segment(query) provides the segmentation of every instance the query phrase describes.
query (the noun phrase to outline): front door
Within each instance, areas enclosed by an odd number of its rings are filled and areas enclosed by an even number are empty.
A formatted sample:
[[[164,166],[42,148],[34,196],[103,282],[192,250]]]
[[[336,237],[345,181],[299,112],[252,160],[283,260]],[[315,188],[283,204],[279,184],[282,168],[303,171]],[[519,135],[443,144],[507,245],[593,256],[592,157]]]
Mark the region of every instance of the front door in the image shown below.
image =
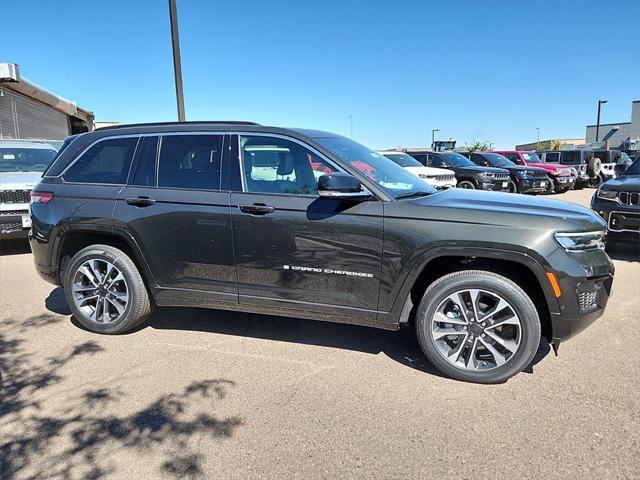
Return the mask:
[[[223,134],[174,134],[142,138],[128,183],[118,197],[114,219],[122,223],[114,226],[128,230],[142,250],[158,286],[171,289],[204,291],[209,300],[237,303],[237,287],[233,251],[229,200],[231,193],[223,188],[222,174],[223,146],[226,138]]]
[[[383,211],[382,202],[375,200],[358,202],[321,198],[317,195],[317,179],[322,175],[339,169],[312,149],[295,140],[278,136],[250,135],[231,138],[231,173],[235,175],[234,188],[231,194],[231,210],[240,303],[281,307],[374,318],[377,308],[382,250]]]

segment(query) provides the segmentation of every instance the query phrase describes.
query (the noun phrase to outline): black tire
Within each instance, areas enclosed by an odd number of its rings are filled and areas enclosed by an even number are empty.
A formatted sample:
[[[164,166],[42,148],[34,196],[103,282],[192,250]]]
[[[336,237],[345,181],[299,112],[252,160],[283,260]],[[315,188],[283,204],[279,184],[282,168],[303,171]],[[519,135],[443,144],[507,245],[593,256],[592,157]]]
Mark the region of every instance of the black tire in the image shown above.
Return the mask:
[[[554,181],[551,179],[549,179],[548,184],[546,188],[544,193],[548,195],[551,195],[555,193],[560,193],[561,191],[560,189],[556,190]]]
[[[474,182],[470,180],[462,180],[457,184],[457,188],[468,189],[476,189],[476,186]]]
[[[512,179],[509,183],[509,192],[512,193],[521,193],[520,190],[520,189]]]
[[[71,259],[65,270],[63,286],[67,303],[77,321],[86,329],[96,333],[105,334],[121,334],[134,328],[146,320],[151,312],[151,304],[146,287],[138,269],[129,256],[119,249],[106,245],[92,245],[81,250]],[[73,284],[76,273],[83,263],[90,259],[104,260],[109,262],[121,272],[127,285],[128,300],[123,312],[118,319],[110,323],[97,323],[84,314],[77,306],[73,297]]]
[[[596,176],[589,179],[588,186],[593,188],[597,188],[598,187],[602,184],[604,180],[602,174]]]
[[[468,270],[448,274],[438,279],[427,288],[419,305],[416,315],[416,331],[420,346],[430,363],[445,375],[463,381],[486,384],[503,382],[525,369],[532,361],[537,351],[541,336],[541,328],[539,316],[531,299],[517,284],[505,277],[491,272],[480,270]],[[439,351],[430,333],[432,326],[431,320],[440,304],[451,294],[465,288],[478,289],[497,294],[509,303],[521,321],[521,342],[518,348],[503,365],[487,370],[471,370],[455,366],[448,362]]]

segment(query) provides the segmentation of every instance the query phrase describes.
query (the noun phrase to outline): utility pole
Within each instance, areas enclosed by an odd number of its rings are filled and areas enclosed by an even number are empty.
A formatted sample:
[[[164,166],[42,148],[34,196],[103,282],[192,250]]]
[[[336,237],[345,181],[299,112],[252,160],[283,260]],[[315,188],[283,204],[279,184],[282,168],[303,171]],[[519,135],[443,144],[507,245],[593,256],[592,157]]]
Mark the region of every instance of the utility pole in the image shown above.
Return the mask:
[[[350,125],[350,138],[353,139],[353,116],[351,115],[349,115]]]
[[[537,141],[536,150],[539,151],[540,147],[540,128],[538,127],[536,127],[537,133]]]
[[[601,105],[606,103],[609,101],[607,100],[598,100],[597,117],[596,133],[595,140],[597,143],[599,140],[599,131],[600,123]]]
[[[169,7],[171,30],[174,71],[177,107],[178,115],[178,121],[183,122],[185,121],[185,114],[183,89],[180,50],[177,13],[176,4],[176,0],[169,0]]]

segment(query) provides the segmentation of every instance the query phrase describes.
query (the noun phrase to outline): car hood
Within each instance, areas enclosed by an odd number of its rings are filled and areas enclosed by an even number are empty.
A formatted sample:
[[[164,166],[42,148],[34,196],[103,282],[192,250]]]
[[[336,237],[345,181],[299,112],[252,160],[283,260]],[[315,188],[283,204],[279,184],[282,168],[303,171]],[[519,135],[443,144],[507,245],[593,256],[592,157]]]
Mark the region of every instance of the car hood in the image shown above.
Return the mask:
[[[622,191],[627,191],[640,192],[640,176],[636,175],[631,175],[629,176],[620,176],[605,182],[599,188],[605,190]]]
[[[501,174],[508,173],[507,169],[501,168],[491,167],[477,166],[466,166],[462,167],[455,167],[455,170],[473,172],[477,172],[477,173],[481,172],[494,173],[496,174],[503,173]]]
[[[422,174],[431,176],[440,175],[454,175],[454,172],[451,170],[440,168],[436,168],[423,166],[421,167],[405,167],[407,170],[416,175]]]
[[[395,201],[389,209],[385,208],[385,214],[404,216],[410,218],[460,223],[510,227],[532,230],[571,231],[605,230],[605,223],[592,210],[569,202],[505,193],[458,189],[449,189],[438,193],[411,199]]]
[[[547,170],[545,169],[540,167],[524,166],[512,165],[514,166],[510,166],[500,167],[508,170],[513,173],[516,173],[526,171],[533,171],[536,173],[541,174],[545,174],[546,176]]]
[[[31,189],[41,180],[42,172],[0,172],[0,189],[5,190],[18,190]]]
[[[560,169],[570,169],[571,167],[563,165],[556,163],[527,163],[526,168],[540,169],[544,169],[545,171],[549,171],[554,172]]]

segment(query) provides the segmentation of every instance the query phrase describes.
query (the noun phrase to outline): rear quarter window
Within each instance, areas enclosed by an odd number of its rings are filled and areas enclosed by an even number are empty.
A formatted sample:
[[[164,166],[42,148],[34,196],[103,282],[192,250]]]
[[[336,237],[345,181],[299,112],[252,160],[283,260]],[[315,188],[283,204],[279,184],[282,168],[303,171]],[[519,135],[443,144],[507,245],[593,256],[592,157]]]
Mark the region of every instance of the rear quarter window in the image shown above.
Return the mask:
[[[118,184],[125,184],[127,179],[132,158],[138,141],[138,137],[129,137],[125,138],[116,138],[103,140],[96,143],[83,153],[67,170],[62,177],[68,182],[83,183]]]

